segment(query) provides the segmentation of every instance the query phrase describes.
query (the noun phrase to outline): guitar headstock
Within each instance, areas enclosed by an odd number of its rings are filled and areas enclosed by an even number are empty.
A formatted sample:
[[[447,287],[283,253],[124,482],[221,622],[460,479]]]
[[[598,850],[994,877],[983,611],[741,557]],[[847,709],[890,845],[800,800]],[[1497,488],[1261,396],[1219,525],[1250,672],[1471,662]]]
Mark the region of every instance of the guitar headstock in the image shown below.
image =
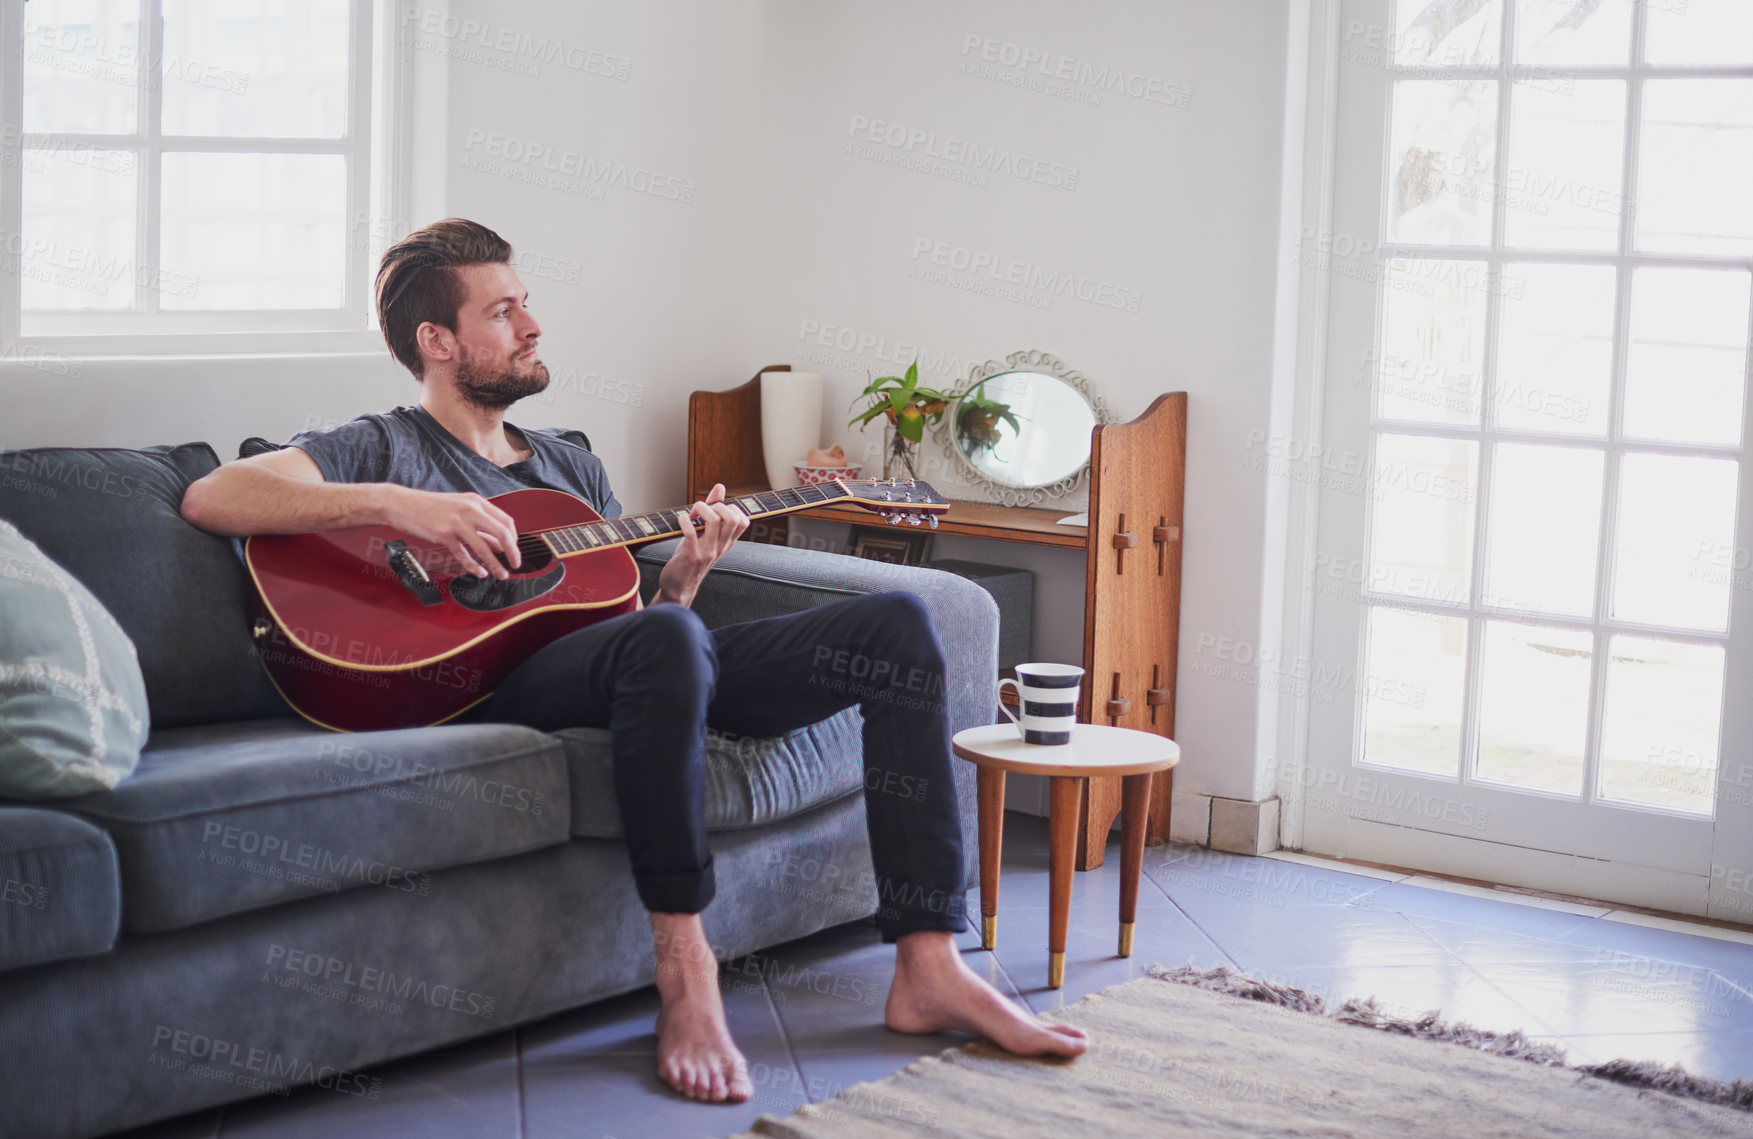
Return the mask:
[[[937,515],[949,510],[948,501],[929,484],[917,479],[871,479],[839,479],[834,480],[850,497],[850,504],[885,515],[889,525],[907,524],[917,526],[928,522],[930,529],[937,529]]]

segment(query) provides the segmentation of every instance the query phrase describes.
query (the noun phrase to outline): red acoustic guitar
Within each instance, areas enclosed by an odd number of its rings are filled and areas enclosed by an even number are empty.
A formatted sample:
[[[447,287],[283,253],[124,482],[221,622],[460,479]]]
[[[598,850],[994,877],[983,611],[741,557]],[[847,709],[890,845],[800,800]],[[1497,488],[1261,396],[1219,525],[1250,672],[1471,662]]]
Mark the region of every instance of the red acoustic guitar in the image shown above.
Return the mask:
[[[535,651],[570,632],[635,609],[640,575],[627,547],[679,535],[678,509],[603,520],[585,501],[558,491],[532,487],[492,498],[516,522],[521,566],[506,580],[463,573],[456,557],[443,547],[417,547],[387,525],[290,535],[257,535],[246,539],[244,556],[257,590],[252,616],[256,651],[278,689],[297,712],[318,725],[338,731],[377,730],[442,723],[490,696],[506,675]],[[843,501],[886,515],[891,524],[935,522],[949,504],[926,483],[847,479],[727,499],[755,519]]]

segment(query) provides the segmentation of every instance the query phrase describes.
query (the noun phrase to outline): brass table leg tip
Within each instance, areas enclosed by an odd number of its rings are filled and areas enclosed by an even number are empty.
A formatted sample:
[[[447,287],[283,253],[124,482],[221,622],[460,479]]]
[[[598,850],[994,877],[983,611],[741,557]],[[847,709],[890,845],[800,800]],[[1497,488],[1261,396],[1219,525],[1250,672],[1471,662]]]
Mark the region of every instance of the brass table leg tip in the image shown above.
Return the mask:
[[[989,951],[994,949],[996,942],[996,917],[983,915],[981,921],[982,949]]]
[[[1131,957],[1134,928],[1134,923],[1130,922],[1120,923],[1119,942],[1119,950],[1118,955],[1122,957]]]
[[[1050,989],[1062,988],[1064,975],[1064,951],[1049,951],[1048,985]]]

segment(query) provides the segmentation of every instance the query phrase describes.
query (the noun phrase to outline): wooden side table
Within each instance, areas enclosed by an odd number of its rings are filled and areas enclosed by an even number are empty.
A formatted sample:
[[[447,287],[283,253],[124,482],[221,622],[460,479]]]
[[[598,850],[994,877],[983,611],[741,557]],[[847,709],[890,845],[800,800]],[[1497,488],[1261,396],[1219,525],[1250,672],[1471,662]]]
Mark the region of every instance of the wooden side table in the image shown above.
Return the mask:
[[[1105,725],[1076,724],[1069,744],[1053,746],[1024,744],[1014,723],[964,728],[952,740],[954,754],[977,765],[980,875],[983,948],[995,947],[1005,779],[1007,771],[1050,776],[1049,829],[1049,988],[1062,987],[1074,859],[1086,782],[1091,777],[1123,777],[1119,956],[1130,956],[1153,773],[1171,769],[1180,759],[1179,747],[1174,741],[1152,733]]]

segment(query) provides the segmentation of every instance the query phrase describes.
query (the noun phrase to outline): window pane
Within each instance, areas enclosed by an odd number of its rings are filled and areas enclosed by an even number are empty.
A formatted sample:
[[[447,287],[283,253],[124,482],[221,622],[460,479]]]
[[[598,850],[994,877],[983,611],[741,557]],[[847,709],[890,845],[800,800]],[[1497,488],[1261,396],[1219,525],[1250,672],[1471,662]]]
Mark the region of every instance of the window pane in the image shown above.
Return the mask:
[[[1615,275],[1612,267],[1545,264],[1512,264],[1504,266],[1501,292],[1498,364],[1492,397],[1496,424],[1513,429],[1603,436],[1607,423],[1615,296]]]
[[[1477,471],[1477,446],[1475,442],[1385,433],[1377,438],[1371,488],[1375,501],[1371,526],[1371,587],[1382,592],[1455,603],[1469,600]]]
[[[1749,276],[1746,272],[1640,268],[1633,275],[1623,430],[1628,436],[1675,442],[1735,445],[1740,441],[1748,336]]]
[[[1402,242],[1481,246],[1489,241],[1494,180],[1497,88],[1493,83],[1408,80],[1394,84],[1392,122],[1390,239]]]
[[[1649,62],[1657,64],[1677,64],[1744,63],[1753,62],[1753,5],[1741,0],[1652,0],[1648,5],[1645,55]]]
[[[1402,65],[1470,66],[1495,64],[1499,56],[1501,14],[1501,0],[1459,4],[1449,0],[1403,0],[1397,6],[1398,20],[1396,62]]]
[[[1637,247],[1642,250],[1744,255],[1753,251],[1753,209],[1748,209],[1748,187],[1753,184],[1753,79],[1651,80],[1645,84],[1638,198],[1635,204]]]
[[[1633,453],[1622,457],[1612,614],[1617,619],[1709,631],[1725,631],[1729,604],[1729,576],[1714,569],[1732,547],[1736,490],[1735,461]]]
[[[1457,778],[1466,646],[1465,620],[1373,606],[1369,610],[1364,695],[1363,760],[1368,763]]]
[[[339,308],[343,302],[346,162],[340,155],[205,154],[170,153],[163,156],[163,264],[174,278],[197,283],[198,287],[164,295],[166,309],[300,309]]]
[[[1713,807],[1719,745],[1718,731],[1723,690],[1724,650],[1718,646],[1701,646],[1616,635],[1610,642],[1599,792],[1603,798],[1709,814]]]
[[[132,133],[136,130],[139,50],[138,0],[34,0],[25,7],[23,45],[23,129],[28,132]]]
[[[1576,448],[1501,444],[1494,451],[1490,508],[1487,518],[1487,559],[1484,603],[1495,607],[1587,617],[1593,613],[1603,472],[1603,452]]]
[[[163,0],[165,49],[163,65],[163,123],[169,135],[339,138],[346,130],[349,36],[347,0]]]
[[[1376,372],[1377,415],[1383,418],[1476,425],[1479,421],[1487,272],[1485,263],[1416,258],[1396,258],[1389,267],[1383,328],[1383,348]]]
[[[1579,797],[1582,793],[1591,679],[1592,633],[1493,621],[1486,624],[1481,680],[1479,746],[1476,774],[1482,780]]]
[[[1518,82],[1512,86],[1509,165],[1504,177],[1505,241],[1507,245],[1538,248],[1609,250],[1617,248],[1623,197],[1622,185],[1625,102],[1625,84],[1620,81],[1567,81]]]
[[[19,266],[25,310],[115,310],[133,306],[135,277],[135,237],[136,155],[130,151],[96,150],[82,146],[64,145],[49,149],[30,149],[22,151],[22,236]]]
[[[1556,64],[1624,64],[1628,62],[1633,4],[1626,0],[1590,3],[1585,0],[1517,0],[1515,56],[1518,62]]]

